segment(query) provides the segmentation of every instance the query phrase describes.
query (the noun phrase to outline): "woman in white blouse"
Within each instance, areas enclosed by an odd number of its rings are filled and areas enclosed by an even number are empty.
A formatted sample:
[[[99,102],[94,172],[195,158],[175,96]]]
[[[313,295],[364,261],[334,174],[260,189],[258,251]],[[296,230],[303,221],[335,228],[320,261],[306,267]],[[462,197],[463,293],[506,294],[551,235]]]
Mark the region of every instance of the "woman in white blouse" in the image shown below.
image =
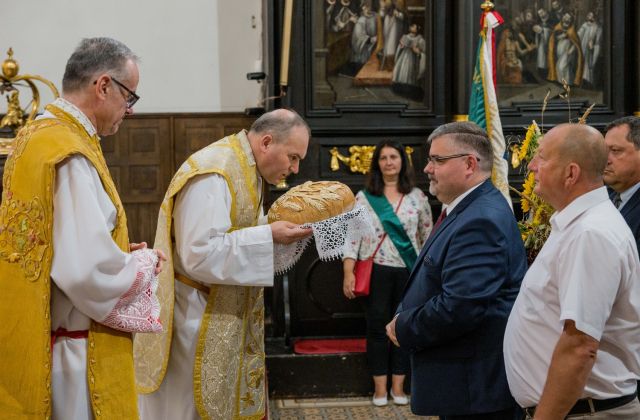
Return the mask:
[[[369,296],[365,298],[367,329],[367,356],[375,388],[373,403],[377,406],[387,405],[387,376],[392,373],[391,397],[396,404],[408,404],[408,399],[403,390],[405,376],[409,368],[409,359],[407,353],[391,344],[386,335],[385,325],[390,322],[401,299],[403,290],[416,257],[428,237],[432,227],[431,210],[426,195],[419,189],[414,187],[413,170],[403,146],[396,141],[383,140],[377,146],[372,159],[371,166],[365,189],[356,194],[356,203],[367,207],[372,217],[376,231],[376,237],[368,238],[346,247],[343,259],[344,276],[343,291],[347,298],[353,299],[355,282],[354,269],[356,259],[368,259],[379,248],[374,257]],[[403,238],[391,237],[385,230],[379,214],[382,207],[386,211],[385,222],[400,223],[405,233],[405,247],[399,246]]]

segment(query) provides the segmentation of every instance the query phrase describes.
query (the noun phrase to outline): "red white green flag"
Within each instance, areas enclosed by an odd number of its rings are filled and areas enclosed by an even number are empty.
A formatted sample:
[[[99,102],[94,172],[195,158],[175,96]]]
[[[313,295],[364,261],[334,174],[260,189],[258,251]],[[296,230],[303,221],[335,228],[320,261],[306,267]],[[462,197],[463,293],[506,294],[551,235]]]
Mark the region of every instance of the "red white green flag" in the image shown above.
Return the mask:
[[[484,11],[481,17],[480,24],[481,29],[472,83],[469,113],[469,120],[485,129],[492,143],[494,158],[492,178],[493,183],[503,194],[512,206],[508,188],[508,164],[505,158],[506,146],[500,118],[496,92],[496,57],[495,40],[496,34],[495,29],[504,22],[500,14],[489,7],[483,5]]]

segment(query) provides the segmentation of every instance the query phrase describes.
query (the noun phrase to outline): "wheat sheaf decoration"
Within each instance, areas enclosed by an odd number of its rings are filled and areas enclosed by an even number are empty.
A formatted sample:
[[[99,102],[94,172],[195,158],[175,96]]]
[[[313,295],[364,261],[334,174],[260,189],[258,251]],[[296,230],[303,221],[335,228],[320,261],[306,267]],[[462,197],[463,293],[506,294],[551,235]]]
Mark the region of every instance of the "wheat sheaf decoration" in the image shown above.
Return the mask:
[[[527,251],[529,263],[531,264],[544,244],[551,231],[550,218],[555,210],[539,196],[534,193],[536,181],[533,173],[528,170],[528,165],[535,155],[540,142],[544,135],[542,128],[544,124],[544,111],[546,110],[551,92],[549,91],[543,101],[541,116],[542,124],[539,126],[534,119],[528,128],[522,142],[515,142],[510,145],[512,165],[515,168],[521,167],[525,173],[523,186],[521,190],[510,187],[520,198],[520,202],[524,218],[518,223],[524,244]],[[556,96],[566,101],[569,109],[569,122],[571,122],[570,86],[563,80],[563,91]],[[576,122],[580,124],[586,124],[587,118],[596,104],[592,104]]]

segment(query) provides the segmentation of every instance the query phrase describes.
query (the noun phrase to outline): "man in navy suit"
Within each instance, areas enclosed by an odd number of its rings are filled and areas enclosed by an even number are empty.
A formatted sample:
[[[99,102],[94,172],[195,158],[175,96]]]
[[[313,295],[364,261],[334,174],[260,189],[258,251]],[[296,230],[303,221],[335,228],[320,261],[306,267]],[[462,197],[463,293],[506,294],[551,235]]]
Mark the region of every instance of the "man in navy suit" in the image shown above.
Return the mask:
[[[609,189],[610,197],[630,228],[636,241],[636,244],[640,251],[640,118],[633,116],[627,116],[613,121],[606,127],[605,142],[608,152],[607,165],[604,172],[604,181]]]
[[[607,165],[604,172],[604,182],[610,189],[610,197],[631,229],[639,249],[640,231],[640,118],[633,116],[628,116],[613,121],[606,127],[605,144],[608,150],[608,156]]]
[[[491,184],[493,154],[490,142],[484,130],[470,122],[456,122],[443,125],[434,131],[428,139],[429,159],[424,171],[430,179],[430,192],[443,203],[444,218],[436,224],[413,269],[396,316],[387,327],[388,335],[395,344],[410,351],[412,383],[411,408],[418,415],[438,415],[442,419],[477,419],[498,420],[515,418],[516,406],[507,384],[502,348],[505,326],[526,269],[526,254],[514,215],[503,195]]]

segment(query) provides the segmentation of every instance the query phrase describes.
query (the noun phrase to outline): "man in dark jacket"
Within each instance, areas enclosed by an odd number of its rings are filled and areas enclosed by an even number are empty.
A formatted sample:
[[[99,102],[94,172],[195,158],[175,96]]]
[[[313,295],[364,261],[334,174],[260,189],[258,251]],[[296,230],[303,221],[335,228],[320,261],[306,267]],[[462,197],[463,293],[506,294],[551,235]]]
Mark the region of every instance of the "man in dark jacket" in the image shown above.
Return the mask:
[[[428,139],[429,160],[425,170],[430,180],[430,192],[442,202],[445,217],[437,222],[412,271],[397,316],[387,327],[388,334],[395,343],[411,352],[412,392],[411,401],[413,413],[421,415],[438,415],[442,419],[513,419],[516,407],[507,385],[502,348],[505,326],[526,269],[526,254],[515,218],[505,198],[491,183],[492,161],[492,148],[485,131],[473,123],[457,122],[444,125],[435,130]]]

